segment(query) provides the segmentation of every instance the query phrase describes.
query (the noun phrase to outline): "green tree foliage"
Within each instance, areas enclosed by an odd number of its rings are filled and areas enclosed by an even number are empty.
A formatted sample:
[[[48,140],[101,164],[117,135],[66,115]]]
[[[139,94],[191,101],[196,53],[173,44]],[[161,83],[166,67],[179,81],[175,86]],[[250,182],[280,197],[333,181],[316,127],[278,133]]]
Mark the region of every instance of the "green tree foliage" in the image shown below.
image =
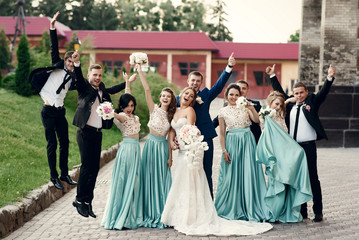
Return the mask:
[[[105,0],[102,0],[102,1],[94,5],[88,19],[90,29],[95,30],[116,30],[119,24],[119,20],[117,17],[117,13],[115,8],[112,4],[108,4]]]
[[[182,0],[182,5],[180,5],[180,12],[179,12],[181,20],[179,27],[178,25],[178,30],[181,31],[206,31],[206,25],[204,21],[206,14],[206,9],[203,3],[200,1],[195,0],[195,1],[186,0]]]
[[[180,25],[181,20],[179,15],[180,7],[175,7],[172,2],[171,0],[167,0],[166,2],[162,2],[160,5],[160,7],[162,14],[162,30],[165,31],[176,31],[178,26]]]
[[[157,4],[153,2],[146,0],[139,0],[138,4],[138,8],[140,20],[140,29],[146,31],[159,31],[160,29],[160,12],[158,11]]]
[[[60,15],[58,17],[57,22],[59,22],[65,25],[69,26],[72,12],[69,8],[70,6],[71,8],[71,0],[38,0],[38,5],[35,5],[35,7],[32,7],[32,12],[33,16],[46,16],[51,17],[58,11],[60,11]]]
[[[117,78],[119,74],[118,69],[116,66],[114,66],[113,75],[116,79]]]
[[[233,41],[232,33],[229,30],[225,25],[225,22],[227,22],[227,20],[225,17],[227,14],[224,9],[226,6],[225,2],[221,0],[217,0],[215,5],[212,11],[212,20],[214,20],[214,23],[208,24],[208,33],[209,37],[213,40],[220,41]]]
[[[0,69],[7,69],[9,64],[10,59],[9,44],[9,43],[6,36],[4,29],[1,29],[0,34]]]
[[[22,35],[20,39],[17,54],[18,65],[17,66],[15,76],[16,74],[16,81],[15,79],[16,85],[16,93],[17,93],[24,96],[28,96],[32,95],[33,91],[29,81],[30,65],[30,57],[28,43],[27,39],[25,35]]]
[[[41,40],[39,42],[39,47],[36,49],[40,52],[45,53],[49,53],[51,49],[50,35],[49,34],[48,30],[45,30],[42,35]]]
[[[91,29],[89,19],[91,15],[92,10],[94,6],[94,0],[73,0],[71,1],[72,7],[71,16],[69,25],[68,25],[71,29],[76,30],[87,30]]]
[[[0,0],[0,16],[18,16],[18,11],[19,7],[16,5],[17,1],[18,0]],[[25,16],[33,15],[32,14],[33,9],[32,6],[32,2],[35,0],[26,0],[24,5],[23,6]]]
[[[295,33],[290,35],[288,42],[299,42],[300,36],[300,30],[298,29]]]
[[[141,23],[140,20],[138,8],[133,0],[118,0],[117,2],[117,6],[119,17],[120,23],[118,29],[121,30],[139,30],[139,27]]]

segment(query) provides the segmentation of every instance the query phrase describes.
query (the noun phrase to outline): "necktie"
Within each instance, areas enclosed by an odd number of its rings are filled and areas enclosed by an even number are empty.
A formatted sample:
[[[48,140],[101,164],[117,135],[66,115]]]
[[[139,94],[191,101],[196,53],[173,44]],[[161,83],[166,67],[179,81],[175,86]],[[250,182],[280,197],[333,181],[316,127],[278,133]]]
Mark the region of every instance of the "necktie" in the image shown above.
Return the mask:
[[[100,105],[102,103],[102,99],[100,93],[100,89],[97,89],[97,96],[99,100]]]
[[[63,82],[62,83],[56,91],[56,94],[59,94],[63,88],[64,90],[65,88],[66,83],[70,80],[72,76],[71,76],[72,74],[66,69],[64,69],[66,73],[63,79]]]
[[[300,105],[297,105],[297,109],[295,123],[293,137],[294,140],[298,139],[297,138],[297,134],[299,121],[299,117],[300,111],[302,104],[298,104]]]

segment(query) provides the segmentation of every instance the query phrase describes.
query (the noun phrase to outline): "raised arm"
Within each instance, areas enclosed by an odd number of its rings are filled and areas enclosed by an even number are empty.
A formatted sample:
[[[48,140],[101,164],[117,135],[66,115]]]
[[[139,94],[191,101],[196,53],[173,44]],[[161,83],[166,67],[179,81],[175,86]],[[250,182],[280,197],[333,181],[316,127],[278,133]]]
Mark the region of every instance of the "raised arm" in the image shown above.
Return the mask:
[[[209,91],[209,101],[211,101],[215,99],[222,91],[226,84],[232,72],[232,68],[235,66],[236,62],[236,61],[234,57],[234,53],[232,51],[232,53],[228,59],[228,64],[226,68],[221,75],[214,85]]]
[[[62,61],[59,55],[58,40],[57,36],[57,32],[55,28],[55,24],[60,13],[57,11],[53,17],[50,23],[50,34],[51,48],[51,52],[52,64],[54,64],[60,61]]]
[[[134,74],[129,78],[126,72],[123,72],[123,78],[124,76],[126,86],[125,87],[125,93],[131,94],[130,84],[136,79],[137,75],[138,74]]]
[[[259,123],[259,117],[258,113],[254,107],[253,105],[249,104],[248,104],[246,108],[247,108],[249,116],[252,121],[256,123]],[[250,100],[249,103],[251,103]]]
[[[269,75],[271,83],[273,90],[277,91],[283,94],[285,98],[286,99],[290,98],[289,97],[284,91],[278,80],[278,79],[275,74],[275,65],[274,63],[272,67],[268,66],[265,71],[267,75]]]
[[[78,52],[77,50],[73,53],[72,58],[73,63],[74,61],[74,70],[76,77],[75,79],[76,89],[81,92],[85,87],[86,85],[86,80],[84,79],[80,64],[80,57]]]
[[[319,105],[323,103],[327,96],[329,92],[335,78],[334,77],[336,73],[335,69],[330,63],[330,66],[328,70],[328,74],[323,86],[318,92],[315,96],[314,100],[312,100],[316,102],[315,103]]]
[[[145,94],[147,105],[149,109],[150,113],[152,113],[154,108],[154,103],[152,98],[150,89],[146,79],[144,75],[140,64],[136,64],[135,68],[136,68],[138,73],[140,77],[140,79],[145,91]]]

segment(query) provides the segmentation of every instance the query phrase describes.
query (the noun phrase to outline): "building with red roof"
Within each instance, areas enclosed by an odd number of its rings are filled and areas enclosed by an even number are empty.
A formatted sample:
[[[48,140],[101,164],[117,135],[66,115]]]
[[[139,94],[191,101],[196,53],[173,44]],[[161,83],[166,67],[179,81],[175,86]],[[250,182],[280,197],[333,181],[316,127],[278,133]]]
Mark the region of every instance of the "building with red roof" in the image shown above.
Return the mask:
[[[203,32],[153,32],[131,31],[103,31],[73,30],[57,21],[56,26],[59,40],[60,52],[65,53],[65,43],[71,41],[73,34],[77,34],[81,41],[88,40],[94,48],[84,50],[82,54],[89,54],[91,63],[101,63],[108,66],[110,72],[116,67],[120,70],[124,67],[130,70],[129,57],[131,53],[138,51],[147,53],[151,66],[157,69],[158,73],[162,75],[182,88],[187,85],[186,81],[188,73],[195,70],[203,72],[205,80],[205,84],[208,88],[213,85],[225,67],[229,56],[233,51],[237,62],[230,79],[229,83],[241,79],[247,80],[250,86],[249,97],[260,99],[266,98],[271,89],[270,84],[265,81],[264,72],[266,66],[276,63],[276,74],[282,82],[283,87],[289,89],[298,76],[298,59],[299,43],[276,43],[240,43],[213,41]],[[44,31],[49,29],[51,18],[47,17],[26,17],[26,31],[30,44],[34,45],[38,44]],[[12,39],[15,31],[16,17],[0,17],[0,28],[3,27],[8,37]]]

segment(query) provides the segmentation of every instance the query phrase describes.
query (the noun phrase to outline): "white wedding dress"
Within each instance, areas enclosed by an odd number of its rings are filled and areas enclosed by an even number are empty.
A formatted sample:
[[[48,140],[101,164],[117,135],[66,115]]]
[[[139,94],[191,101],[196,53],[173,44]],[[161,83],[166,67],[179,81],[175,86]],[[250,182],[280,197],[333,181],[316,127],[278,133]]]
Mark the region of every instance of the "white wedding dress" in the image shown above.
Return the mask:
[[[174,160],[172,184],[162,215],[161,222],[169,226],[173,226],[178,231],[188,235],[198,235],[202,236],[213,235],[221,236],[240,235],[253,235],[265,232],[271,229],[272,225],[268,223],[249,222],[238,220],[228,220],[218,217],[213,201],[211,197],[205,173],[203,169],[203,165],[195,166],[189,163],[185,155],[185,150],[179,150],[178,157]],[[176,122],[172,120],[171,125],[178,135],[181,127],[187,124],[187,118],[181,118]],[[183,149],[183,143],[179,142],[180,146]]]

